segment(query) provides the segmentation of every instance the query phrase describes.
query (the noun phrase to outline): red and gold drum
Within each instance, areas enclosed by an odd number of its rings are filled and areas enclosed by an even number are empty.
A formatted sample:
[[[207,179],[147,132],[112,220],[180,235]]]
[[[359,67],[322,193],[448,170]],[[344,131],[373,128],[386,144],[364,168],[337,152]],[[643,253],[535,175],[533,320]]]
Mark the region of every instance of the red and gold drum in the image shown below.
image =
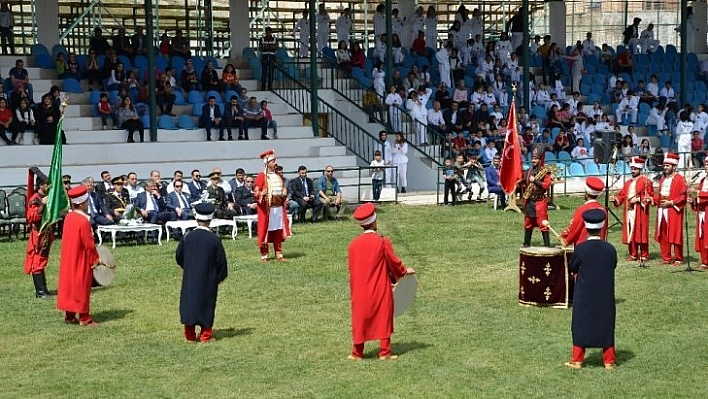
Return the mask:
[[[519,275],[519,303],[523,305],[548,306],[567,308],[572,299],[569,290],[569,275],[567,265],[567,252],[560,248],[538,247],[520,248]]]

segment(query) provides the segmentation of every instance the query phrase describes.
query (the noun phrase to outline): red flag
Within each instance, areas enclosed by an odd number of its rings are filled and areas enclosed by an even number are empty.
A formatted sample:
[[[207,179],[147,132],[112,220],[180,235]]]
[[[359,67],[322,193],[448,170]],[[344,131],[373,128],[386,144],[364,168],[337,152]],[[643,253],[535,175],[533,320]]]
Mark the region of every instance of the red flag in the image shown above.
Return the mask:
[[[501,159],[501,164],[499,173],[500,177],[500,183],[504,192],[510,195],[515,191],[517,182],[522,178],[522,164],[520,147],[520,143],[518,135],[518,126],[517,122],[515,100],[512,100],[508,117],[507,129],[504,146]]]

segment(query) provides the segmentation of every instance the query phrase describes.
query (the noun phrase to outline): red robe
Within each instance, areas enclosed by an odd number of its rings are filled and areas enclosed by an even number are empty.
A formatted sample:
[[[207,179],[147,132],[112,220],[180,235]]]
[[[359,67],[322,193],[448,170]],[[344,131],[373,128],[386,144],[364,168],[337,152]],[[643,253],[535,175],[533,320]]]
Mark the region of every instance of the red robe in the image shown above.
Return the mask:
[[[257,209],[258,221],[257,225],[258,235],[257,244],[259,247],[264,244],[268,244],[268,224],[270,213],[270,204],[268,200],[268,196],[264,196],[262,200],[260,200],[260,192],[268,189],[268,185],[267,178],[264,172],[260,172],[257,176],[254,187],[254,194],[257,204]],[[290,237],[291,233],[287,211],[287,200],[285,200],[283,204],[283,233],[282,238],[284,242],[286,237]],[[283,188],[285,191],[285,185],[283,181]]]
[[[67,214],[64,220],[58,281],[57,304],[58,309],[66,312],[89,313],[90,292],[93,278],[92,267],[98,263],[99,257],[93,238],[91,226],[87,215],[79,211],[72,211]]]
[[[668,237],[660,237],[660,218],[657,217],[655,232],[655,240],[660,243],[662,238],[667,239],[670,244],[679,245],[683,245],[683,227],[684,209],[687,198],[687,185],[685,179],[677,173],[675,173],[670,188],[670,192],[667,199],[674,202],[675,206],[666,208],[667,220],[661,223],[667,223],[668,231]],[[661,196],[661,188],[666,176],[662,176],[659,185],[659,189],[655,192],[654,199],[654,203],[660,204]],[[658,208],[660,214],[664,208]]]
[[[54,235],[51,229],[46,231],[41,234],[39,233],[44,205],[40,200],[44,197],[38,193],[34,193],[28,202],[26,212],[26,219],[29,230],[29,237],[26,250],[26,257],[24,265],[24,272],[27,274],[37,274],[42,272],[47,266],[50,249],[54,239]]]
[[[701,191],[701,189],[704,185],[704,183],[708,184],[705,177],[699,181],[698,185],[699,191],[697,200],[698,204],[694,201],[691,205],[692,210],[696,211],[696,225],[694,241],[694,250],[701,253],[701,249],[705,250],[708,249],[708,217],[704,217],[703,221],[700,220],[700,212],[706,212],[708,207],[708,192]]]
[[[539,170],[530,167],[525,173],[524,179],[527,185],[533,185],[534,189],[532,197],[524,201],[525,229],[531,229],[538,226],[541,231],[549,231],[548,227],[542,225],[542,220],[548,220],[548,200],[547,193],[551,186],[552,181],[550,172],[545,174],[540,183],[540,187],[535,182],[531,183],[529,179],[536,174]],[[542,198],[532,199],[536,196],[542,196]]]
[[[567,245],[576,245],[585,241],[588,236],[583,217],[582,216],[583,212],[593,209],[601,209],[605,214],[605,221],[599,237],[603,240],[606,240],[608,226],[607,213],[604,207],[596,199],[590,199],[577,208],[567,228],[561,233],[561,237],[565,241]]]
[[[617,207],[624,204],[624,217],[622,241],[623,244],[648,244],[649,240],[649,225],[650,203],[645,203],[644,207],[638,203],[634,204],[630,204],[628,195],[631,183],[636,179],[635,190],[635,195],[642,200],[643,204],[645,197],[653,200],[654,196],[653,184],[650,180],[643,176],[639,176],[635,179],[626,181],[623,187],[616,196],[616,202],[613,204]],[[634,227],[632,233],[632,237],[629,237],[629,233],[628,210],[633,208],[638,209],[639,213],[635,211],[635,216]]]
[[[348,250],[348,264],[350,275],[350,282],[353,344],[359,344],[367,341],[390,338],[393,332],[393,292],[391,286],[392,281],[396,281],[406,274],[406,268],[396,255],[389,239],[381,236],[372,230],[368,230],[351,241]]]

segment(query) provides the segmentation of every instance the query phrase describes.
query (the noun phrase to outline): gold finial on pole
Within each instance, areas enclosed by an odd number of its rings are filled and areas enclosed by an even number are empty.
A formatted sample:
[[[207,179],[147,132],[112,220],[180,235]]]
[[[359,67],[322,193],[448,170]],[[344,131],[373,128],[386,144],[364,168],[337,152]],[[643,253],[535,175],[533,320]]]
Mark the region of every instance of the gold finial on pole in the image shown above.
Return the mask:
[[[517,83],[516,82],[512,82],[511,87],[512,92],[514,98],[516,95],[516,93],[518,89],[517,87]]]
[[[63,118],[66,109],[68,108],[69,104],[68,102],[69,98],[68,94],[64,93],[63,92],[60,96],[60,111]]]

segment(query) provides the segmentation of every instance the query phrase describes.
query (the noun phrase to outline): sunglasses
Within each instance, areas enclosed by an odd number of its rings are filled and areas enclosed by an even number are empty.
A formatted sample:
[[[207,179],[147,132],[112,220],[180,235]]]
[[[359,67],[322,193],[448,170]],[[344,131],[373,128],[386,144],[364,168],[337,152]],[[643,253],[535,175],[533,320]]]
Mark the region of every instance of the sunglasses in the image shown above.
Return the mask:
[[[181,188],[184,186],[180,185],[174,185],[175,188]]]

